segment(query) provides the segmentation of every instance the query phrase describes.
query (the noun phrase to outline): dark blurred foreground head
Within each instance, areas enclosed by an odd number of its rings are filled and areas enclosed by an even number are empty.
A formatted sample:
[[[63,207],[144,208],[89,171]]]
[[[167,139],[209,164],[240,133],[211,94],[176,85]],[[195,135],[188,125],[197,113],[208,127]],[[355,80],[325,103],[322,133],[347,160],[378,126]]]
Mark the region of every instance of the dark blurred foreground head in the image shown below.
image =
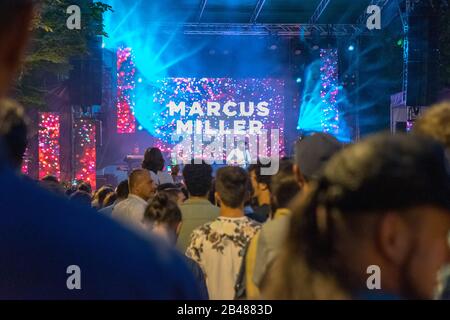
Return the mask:
[[[14,101],[5,99],[0,99],[0,138],[3,142],[6,149],[7,155],[12,165],[16,169],[20,169],[27,144],[27,120],[23,108]]]
[[[269,283],[264,293],[265,298],[286,299],[384,298],[392,297],[420,299],[429,299],[433,297],[438,272],[450,259],[447,237],[450,226],[450,179],[443,148],[435,142],[427,138],[415,136],[379,134],[346,149],[335,155],[325,167],[322,175],[295,206],[285,251],[272,268],[269,278]],[[381,290],[369,290],[369,287],[380,285]],[[376,270],[380,271],[378,279]]]
[[[0,3],[0,98],[4,96],[18,69],[23,55],[28,38],[33,10],[33,0],[1,0]]]
[[[431,107],[418,119],[414,126],[414,131],[419,134],[431,137],[435,139],[443,144],[447,150],[448,154],[450,154],[450,102],[445,102]]]
[[[0,245],[0,274],[5,275],[0,277],[0,299],[5,300],[70,300],[75,299],[86,300],[99,299],[103,300],[134,299],[139,300],[174,299],[196,300],[200,297],[193,278],[181,257],[173,252],[162,252],[154,242],[132,233],[113,221],[75,204],[70,204],[65,200],[49,194],[24,179],[19,178],[8,169],[0,170],[2,184],[0,188],[0,202],[4,211],[15,213],[11,215],[3,215],[0,231],[2,238]],[[18,66],[26,41],[32,15],[32,0],[0,0],[0,99],[4,96]],[[72,267],[82,271],[82,290],[69,290],[74,283],[67,280]],[[0,144],[0,153],[4,151]],[[0,156],[0,166],[3,160]]]

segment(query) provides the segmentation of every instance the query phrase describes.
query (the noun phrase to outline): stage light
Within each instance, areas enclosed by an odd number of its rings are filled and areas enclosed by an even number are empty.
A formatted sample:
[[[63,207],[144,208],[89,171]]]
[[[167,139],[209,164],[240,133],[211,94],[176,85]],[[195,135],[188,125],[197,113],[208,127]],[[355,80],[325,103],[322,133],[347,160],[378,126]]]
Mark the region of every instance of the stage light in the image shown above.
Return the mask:
[[[313,63],[307,68],[304,76],[306,77],[303,87],[303,97],[300,108],[299,120],[297,126],[302,130],[308,132],[316,131],[329,133],[333,135],[341,141],[349,141],[349,133],[346,129],[345,121],[341,115],[339,102],[344,93],[339,83],[338,58],[338,49],[320,49],[320,60]],[[321,75],[317,84],[317,74]]]
[[[60,142],[59,144],[60,136],[60,116],[58,113],[50,112],[39,113],[38,147],[39,167],[39,179],[41,179],[48,175],[53,175],[60,179]]]
[[[141,131],[143,130],[143,128],[140,124],[140,126],[138,126],[138,130]]]
[[[302,51],[298,49],[297,50],[296,49],[294,53],[296,54],[294,55],[299,55],[303,52]]]
[[[96,149],[96,128],[95,121],[91,119],[77,119],[74,123],[74,135],[75,155],[77,160],[75,164],[75,180],[89,181],[95,190],[96,184],[96,160],[97,156]]]
[[[140,83],[142,83],[142,78],[139,78],[138,81]]]
[[[135,132],[135,118],[132,112],[135,104],[134,100],[135,80],[136,68],[134,62],[134,56],[131,48],[124,48],[122,47],[117,50],[117,80],[118,84],[117,89],[117,133],[122,134]]]
[[[277,49],[277,45],[274,44],[270,46],[269,49],[272,50],[276,50]]]
[[[105,48],[106,46],[105,42],[102,42],[102,48]]]
[[[397,42],[398,47],[399,46],[402,46],[403,44],[403,39],[399,39]]]
[[[301,83],[302,82],[302,78],[298,77],[296,80],[296,83]]]
[[[355,48],[354,45],[349,45],[348,50],[349,51],[354,51]]]
[[[319,46],[317,45],[315,45],[311,48],[314,50],[318,50],[319,48]]]

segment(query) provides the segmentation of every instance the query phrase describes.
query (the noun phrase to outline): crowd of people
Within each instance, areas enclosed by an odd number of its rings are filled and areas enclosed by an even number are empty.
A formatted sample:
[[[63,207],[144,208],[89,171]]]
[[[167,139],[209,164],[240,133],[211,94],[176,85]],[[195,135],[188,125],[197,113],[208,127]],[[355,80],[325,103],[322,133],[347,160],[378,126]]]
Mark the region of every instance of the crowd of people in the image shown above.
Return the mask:
[[[280,160],[278,173],[272,176],[262,174],[263,163],[255,163],[245,169],[237,165],[220,167],[214,175],[212,166],[202,161],[193,161],[171,175],[165,172],[165,162],[160,149],[149,147],[141,167],[131,171],[127,179],[116,186],[106,185],[94,191],[89,183],[81,182],[74,188],[65,188],[55,177],[49,176],[37,182],[20,175],[20,167],[26,144],[27,124],[23,110],[17,103],[5,99],[8,88],[15,76],[27,41],[33,3],[29,0],[7,0],[0,3],[0,182],[0,202],[2,209],[0,224],[0,299],[322,299],[449,299],[450,229],[450,103],[443,103],[432,107],[418,120],[411,134],[378,133],[353,144],[344,145],[331,135],[318,132],[300,138],[295,145],[295,154]],[[82,270],[81,291],[67,288],[68,268],[74,264]]]

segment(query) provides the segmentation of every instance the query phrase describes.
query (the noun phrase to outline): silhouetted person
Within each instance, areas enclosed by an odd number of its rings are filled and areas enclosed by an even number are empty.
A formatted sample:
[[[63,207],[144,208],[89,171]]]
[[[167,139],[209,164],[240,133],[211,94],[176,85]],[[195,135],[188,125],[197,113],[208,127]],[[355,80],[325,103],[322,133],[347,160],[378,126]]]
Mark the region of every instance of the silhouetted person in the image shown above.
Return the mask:
[[[164,171],[165,162],[162,154],[160,149],[154,147],[147,149],[144,155],[144,159],[142,164],[142,168],[149,170],[150,173],[155,184],[158,185],[168,183],[174,183],[171,175]]]
[[[219,216],[219,208],[211,204],[208,200],[208,194],[211,188],[212,176],[212,167],[206,163],[194,164],[186,164],[183,170],[184,181],[190,197],[180,205],[180,209],[183,215],[183,223],[178,241],[177,246],[182,252],[185,252],[190,240],[191,233],[196,228],[206,223],[215,219]]]
[[[186,251],[186,255],[199,263],[205,273],[210,298],[214,300],[226,300],[233,299],[235,292],[235,285],[243,258],[244,251],[248,243],[260,227],[260,224],[244,215],[244,203],[246,198],[248,177],[247,173],[242,167],[223,167],[217,171],[216,180],[216,191],[215,195],[220,205],[220,217],[193,230],[189,245]]]
[[[288,236],[282,253],[269,272],[267,285],[263,293],[263,298],[274,299],[430,299],[434,297],[438,272],[442,267],[450,262],[450,255],[447,238],[450,226],[450,178],[442,146],[428,138],[411,135],[378,134],[339,152],[325,165],[322,175],[309,185],[309,190],[294,207]]]
[[[6,149],[5,143],[0,141],[0,205],[2,209],[0,213],[0,299],[195,299],[200,297],[196,289],[194,280],[181,257],[173,251],[167,250],[162,253],[155,242],[132,233],[115,222],[96,213],[92,210],[83,206],[72,204],[67,200],[52,195],[17,175]],[[19,65],[26,42],[31,21],[34,0],[1,0],[0,5],[0,100],[4,97]],[[68,290],[75,283],[68,278],[77,276],[77,270],[81,271],[80,283],[81,289]]]
[[[164,193],[159,193],[151,200],[144,215],[144,225],[155,235],[161,238],[170,246],[175,247],[178,236],[181,229],[182,221],[182,214],[176,202],[170,199],[168,195]],[[185,261],[196,278],[199,289],[202,294],[202,299],[208,299],[208,293],[203,272],[199,265],[193,260],[185,256],[184,257]]]
[[[90,194],[84,191],[78,190],[76,191],[70,195],[69,199],[78,203],[86,206],[89,207],[91,206],[91,198]]]
[[[103,207],[103,202],[107,195],[114,192],[112,186],[108,185],[104,186],[103,186],[95,193],[94,198],[92,202],[92,207],[98,210],[102,209]]]
[[[115,206],[112,212],[112,217],[113,217],[123,222],[130,223],[135,226],[142,227],[143,216],[148,204],[148,202],[155,193],[156,187],[149,172],[144,169],[134,169],[130,175],[128,180],[129,184],[129,194],[126,200],[122,201]]]
[[[257,204],[253,209],[253,213],[250,214],[249,217],[257,221],[262,223],[266,221],[269,217],[271,213],[271,200],[270,183],[271,175],[265,175],[261,173],[261,168],[268,167],[260,163],[256,164],[252,164],[248,169],[249,174],[253,192],[253,195],[256,200]]]
[[[11,164],[16,170],[20,170],[21,168],[23,158],[27,145],[27,122],[23,108],[18,104],[12,100],[0,99],[0,137],[3,141],[5,145],[5,151],[10,160]]]
[[[435,105],[426,110],[424,114],[417,119],[413,131],[418,134],[428,136],[438,141],[444,145],[446,149],[447,155],[450,162],[450,101],[445,103]]]
[[[106,207],[99,210],[99,212],[108,216],[111,216],[114,208],[117,204],[124,200],[128,198],[129,192],[128,179],[120,182],[115,191],[117,197],[115,201],[110,205]]]

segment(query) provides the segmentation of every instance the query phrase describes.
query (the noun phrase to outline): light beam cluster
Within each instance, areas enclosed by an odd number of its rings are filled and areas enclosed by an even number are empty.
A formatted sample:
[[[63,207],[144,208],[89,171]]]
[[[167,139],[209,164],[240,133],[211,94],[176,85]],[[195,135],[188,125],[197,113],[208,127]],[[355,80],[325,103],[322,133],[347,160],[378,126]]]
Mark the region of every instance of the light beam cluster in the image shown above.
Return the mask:
[[[134,133],[136,129],[136,126],[134,114],[134,104],[135,106],[134,97],[135,99],[134,92],[136,85],[135,81],[136,67],[135,67],[133,54],[131,48],[119,48],[117,52],[117,131],[119,134]]]
[[[39,179],[41,179],[48,175],[52,175],[59,179],[61,174],[60,169],[60,118],[59,114],[50,112],[39,113],[39,129],[38,133],[39,151],[38,149],[39,157]]]

